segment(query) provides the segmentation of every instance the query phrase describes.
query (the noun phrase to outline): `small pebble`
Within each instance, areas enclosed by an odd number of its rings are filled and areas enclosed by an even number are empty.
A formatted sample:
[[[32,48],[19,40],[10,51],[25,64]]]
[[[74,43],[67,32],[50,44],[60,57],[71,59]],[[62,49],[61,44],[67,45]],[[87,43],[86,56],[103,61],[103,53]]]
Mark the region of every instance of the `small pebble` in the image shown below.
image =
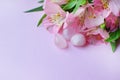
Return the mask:
[[[76,33],[73,37],[72,35],[71,41],[72,45],[80,47],[80,46],[84,46],[86,43],[86,39],[84,35],[79,33],[77,35]]]
[[[68,45],[67,42],[64,37],[60,34],[56,34],[55,36],[55,40],[54,41],[56,46],[62,49],[67,48]]]

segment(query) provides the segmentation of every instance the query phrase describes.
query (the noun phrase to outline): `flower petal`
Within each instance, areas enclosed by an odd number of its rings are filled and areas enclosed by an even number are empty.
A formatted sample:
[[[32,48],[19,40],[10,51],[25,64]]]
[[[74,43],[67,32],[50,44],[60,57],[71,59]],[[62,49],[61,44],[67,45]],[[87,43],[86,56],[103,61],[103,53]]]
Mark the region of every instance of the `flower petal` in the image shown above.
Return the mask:
[[[100,24],[104,23],[104,18],[101,16],[97,16],[94,18],[86,18],[85,23],[85,25],[87,28],[99,26]]]
[[[58,13],[64,16],[65,16],[66,12],[65,14],[65,10],[64,12],[61,7],[57,4],[53,3],[49,1],[46,1],[44,4],[44,12],[48,15],[58,14]]]
[[[110,0],[109,5],[110,8],[114,15],[118,16],[120,11],[120,0]]]

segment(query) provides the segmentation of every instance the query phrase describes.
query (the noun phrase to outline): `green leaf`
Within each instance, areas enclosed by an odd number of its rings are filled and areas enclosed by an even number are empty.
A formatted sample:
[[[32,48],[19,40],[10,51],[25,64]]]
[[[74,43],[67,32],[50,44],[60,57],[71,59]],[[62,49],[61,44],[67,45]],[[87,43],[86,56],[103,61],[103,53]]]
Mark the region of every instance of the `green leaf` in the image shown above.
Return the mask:
[[[65,10],[68,10],[72,8],[76,5],[77,0],[72,0],[62,8]]]
[[[43,6],[42,6],[35,8],[24,12],[27,12],[25,13],[34,12],[43,11]]]
[[[94,1],[92,0],[88,0],[89,3],[92,3]]]
[[[37,25],[39,27],[42,22],[47,15],[45,14],[44,14],[39,21]]]
[[[120,38],[120,29],[119,29],[114,32],[110,33],[110,37],[107,39],[105,40],[108,42],[116,41],[116,40]]]
[[[105,29],[106,26],[105,23],[101,24],[100,27],[101,29]]]
[[[44,1],[45,0],[42,0],[38,1],[38,3],[43,3]]]
[[[113,52],[115,52],[115,51],[117,47],[117,42],[115,41],[111,42],[110,41],[111,47]]]
[[[81,5],[83,5],[87,3],[87,0],[77,0],[77,3],[73,11],[74,14],[77,10],[78,10]]]
[[[78,4],[83,5],[85,5],[87,1],[88,0],[78,0]]]

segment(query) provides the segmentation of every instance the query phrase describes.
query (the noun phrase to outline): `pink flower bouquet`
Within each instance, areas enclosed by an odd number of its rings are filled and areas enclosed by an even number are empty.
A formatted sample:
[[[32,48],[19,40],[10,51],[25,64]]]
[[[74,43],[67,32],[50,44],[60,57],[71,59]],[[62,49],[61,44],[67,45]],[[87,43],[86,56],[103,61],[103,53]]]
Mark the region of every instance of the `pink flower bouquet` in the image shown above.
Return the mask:
[[[55,35],[55,37],[54,41],[57,47],[58,46],[60,48],[67,48],[69,43],[77,47],[83,47],[90,44],[107,43],[109,42],[111,44],[113,52],[116,50],[118,43],[119,38],[120,40],[120,0],[42,0],[38,2],[43,5],[39,7],[25,12],[32,12],[43,11],[44,13],[44,14],[38,23],[38,26],[42,23],[47,30],[51,33]]]

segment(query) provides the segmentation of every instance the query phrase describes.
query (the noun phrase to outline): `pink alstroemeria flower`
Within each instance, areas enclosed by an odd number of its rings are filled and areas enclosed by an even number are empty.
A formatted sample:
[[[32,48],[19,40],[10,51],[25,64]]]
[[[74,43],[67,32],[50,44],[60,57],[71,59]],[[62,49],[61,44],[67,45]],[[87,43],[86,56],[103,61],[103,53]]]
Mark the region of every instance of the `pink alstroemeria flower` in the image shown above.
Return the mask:
[[[105,20],[106,22],[106,28],[110,30],[110,31],[114,31],[118,28],[119,24],[118,17],[111,13]]]
[[[88,28],[92,27],[96,27],[102,24],[103,22],[104,24],[104,19],[109,16],[110,12],[111,12],[108,6],[107,0],[94,0],[93,6],[94,5],[93,7],[92,5],[87,8],[86,13],[85,26]]]
[[[97,27],[96,28],[92,28],[87,30],[86,32],[87,38],[88,43],[92,44],[96,44],[100,42],[105,42],[103,41],[109,37],[109,36],[108,32],[105,30],[101,29]]]
[[[108,32],[105,30],[98,28],[94,28],[90,30],[87,34],[88,35],[98,35],[99,34],[104,40],[108,38],[109,36]]]
[[[66,15],[66,12],[63,10],[62,9],[59,5],[49,0],[46,0],[44,4],[44,11],[47,16],[44,20],[43,23],[44,25],[47,29],[48,30],[53,33],[55,34],[55,38],[54,41],[57,47],[62,48],[66,48],[68,44],[67,43],[66,39],[64,38],[62,34],[60,34],[61,29],[62,30]]]
[[[50,1],[46,1],[46,3],[44,5],[44,11],[47,16],[44,20],[43,23],[46,28],[51,32],[56,33],[58,33],[60,29],[61,29],[64,22],[65,16],[66,16],[66,12],[62,10],[60,6],[59,5],[54,3]]]
[[[92,41],[95,43],[97,42],[95,42],[94,41],[98,41],[96,40],[95,40],[99,34],[99,38],[101,39],[98,39],[102,41],[108,38],[109,36],[109,35],[106,31],[99,28],[100,25],[104,23],[104,19],[109,16],[109,15],[111,12],[107,5],[107,3],[105,1],[104,4],[105,7],[103,7],[103,3],[102,0],[95,0],[94,5],[94,6],[91,5],[87,6],[85,10],[84,9],[85,12],[84,13],[85,15],[83,29],[85,30],[81,30],[86,34],[87,37],[93,36],[96,38],[88,38],[88,41],[92,42],[90,41]],[[106,7],[105,4],[105,2],[106,3]]]

